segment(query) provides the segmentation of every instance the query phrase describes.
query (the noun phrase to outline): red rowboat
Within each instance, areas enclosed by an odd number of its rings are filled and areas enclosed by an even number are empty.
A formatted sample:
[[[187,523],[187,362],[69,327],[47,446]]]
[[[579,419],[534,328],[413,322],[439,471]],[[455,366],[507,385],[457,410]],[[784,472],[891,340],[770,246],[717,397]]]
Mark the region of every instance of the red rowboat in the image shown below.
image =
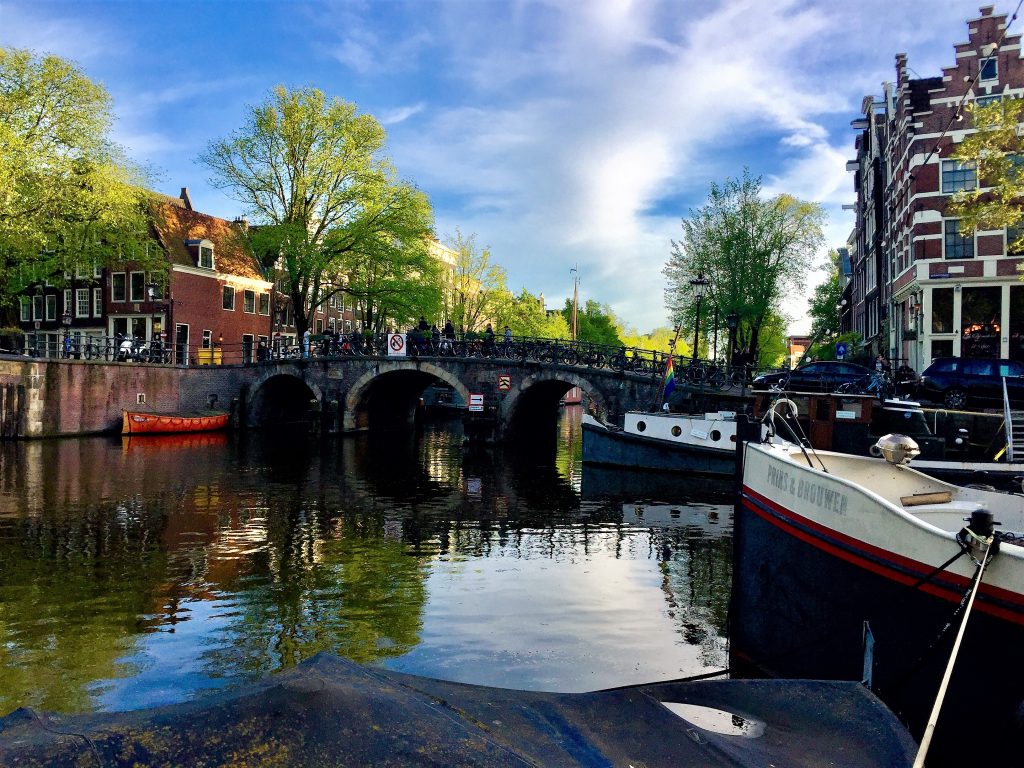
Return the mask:
[[[177,415],[173,414],[157,414],[124,410],[122,422],[122,434],[202,432],[226,429],[229,416],[229,412],[209,412]]]

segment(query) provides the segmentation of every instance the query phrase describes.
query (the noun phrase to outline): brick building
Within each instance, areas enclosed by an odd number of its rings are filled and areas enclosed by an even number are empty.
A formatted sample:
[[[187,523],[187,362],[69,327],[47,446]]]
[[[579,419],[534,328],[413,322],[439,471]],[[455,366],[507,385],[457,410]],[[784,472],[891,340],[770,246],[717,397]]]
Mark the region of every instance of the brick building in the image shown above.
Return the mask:
[[[252,361],[256,344],[262,341],[269,345],[272,332],[273,283],[265,279],[259,265],[247,246],[242,233],[243,222],[231,222],[193,210],[187,191],[183,189],[180,198],[162,198],[153,205],[152,223],[158,244],[166,254],[168,267],[165,276],[158,275],[152,280],[156,287],[153,298],[146,296],[146,276],[140,272],[111,270],[107,312],[109,329],[115,334],[124,333],[147,339],[162,333],[173,350],[176,362],[206,362],[212,354],[199,351],[220,348],[222,362]]]
[[[955,62],[933,78],[911,77],[906,54],[896,55],[896,82],[884,84],[881,96],[864,98],[861,115],[850,124],[859,131],[855,144],[858,156],[846,166],[854,172],[857,196],[855,229],[851,241],[851,278],[845,327],[860,332],[871,355],[880,351],[921,371],[935,357],[954,355],[1024,359],[1024,288],[1017,273],[1024,254],[1007,253],[1006,231],[981,231],[967,238],[960,233],[960,221],[947,215],[948,198],[958,190],[973,188],[977,182],[975,169],[961,165],[949,157],[971,128],[963,107],[973,100],[984,101],[1024,95],[1024,64],[1021,59],[1020,36],[1005,34],[1007,18],[986,5],[978,17],[967,21],[967,42],[955,43]]]

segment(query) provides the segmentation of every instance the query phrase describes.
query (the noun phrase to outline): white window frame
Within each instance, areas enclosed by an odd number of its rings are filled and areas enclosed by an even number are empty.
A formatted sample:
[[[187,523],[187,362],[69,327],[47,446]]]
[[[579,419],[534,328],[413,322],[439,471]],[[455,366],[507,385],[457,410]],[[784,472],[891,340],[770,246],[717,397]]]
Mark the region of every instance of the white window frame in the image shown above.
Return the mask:
[[[975,259],[977,255],[977,251],[976,232],[972,237],[968,238],[964,237],[963,240],[969,240],[971,245],[971,251],[970,255],[948,255],[947,250],[947,228],[950,222],[959,222],[962,220],[955,218],[947,218],[942,220],[942,248],[943,260]],[[961,237],[958,233],[956,234]]]
[[[78,288],[75,292],[75,318],[88,318],[90,315],[90,289],[86,288]]]
[[[979,82],[991,82],[998,81],[999,77],[998,56],[991,56],[981,59],[979,62]],[[995,71],[993,76],[989,77],[985,77],[984,74],[985,68],[990,62],[993,66]]]
[[[962,163],[954,159],[942,159],[940,169],[940,186],[942,194],[952,194],[959,191],[969,191],[977,188],[977,173],[975,165],[970,162]],[[947,175],[957,175],[956,180],[947,185]],[[971,176],[966,176],[966,172],[970,172]],[[958,175],[964,175],[964,178],[960,179]]]
[[[213,347],[213,341],[212,330],[204,329],[202,332],[202,341],[201,341],[203,349],[209,349]]]
[[[32,302],[30,297],[26,296],[22,296],[20,299],[20,322],[30,322],[32,319]]]
[[[72,289],[63,289],[63,303],[62,312],[67,313],[71,312],[73,307],[73,293]]]
[[[208,246],[204,246],[201,242],[198,247],[197,265],[201,268],[213,270],[215,267],[215,262],[214,249],[212,243]],[[205,263],[206,259],[204,257],[208,255],[208,263]]]
[[[32,321],[40,321],[43,319],[44,311],[44,299],[42,294],[36,294],[32,300]]]
[[[235,311],[237,290],[232,286],[228,285],[222,285],[222,309],[225,311]],[[231,292],[231,306],[229,307],[225,305],[225,300],[229,289]]]
[[[256,314],[256,294],[254,290],[248,289],[243,289],[243,312],[249,314]]]
[[[45,295],[45,319],[48,321],[57,321],[57,295],[52,293]]]
[[[128,282],[128,288],[130,303],[143,303],[146,299],[146,273],[143,271],[131,271]],[[141,284],[139,287],[140,294],[136,294],[135,289],[135,276],[141,276]]]
[[[93,317],[99,317],[102,315],[103,307],[102,287],[93,287]]]
[[[127,302],[128,292],[128,278],[126,272],[115,272],[111,274],[111,303],[123,303]],[[117,298],[116,283],[119,276],[123,282],[123,293],[121,298]]]
[[[261,316],[270,316],[270,293],[262,292],[259,296],[259,300],[258,311]]]

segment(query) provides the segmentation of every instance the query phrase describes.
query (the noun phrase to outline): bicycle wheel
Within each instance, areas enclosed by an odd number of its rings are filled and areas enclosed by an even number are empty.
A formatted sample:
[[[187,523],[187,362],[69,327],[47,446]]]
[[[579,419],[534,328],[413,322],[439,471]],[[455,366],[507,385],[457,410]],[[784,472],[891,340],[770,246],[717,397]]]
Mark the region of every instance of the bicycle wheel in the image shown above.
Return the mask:
[[[728,387],[730,383],[728,378],[725,374],[724,370],[716,365],[708,370],[705,380],[705,385],[709,388],[718,390],[722,390]]]

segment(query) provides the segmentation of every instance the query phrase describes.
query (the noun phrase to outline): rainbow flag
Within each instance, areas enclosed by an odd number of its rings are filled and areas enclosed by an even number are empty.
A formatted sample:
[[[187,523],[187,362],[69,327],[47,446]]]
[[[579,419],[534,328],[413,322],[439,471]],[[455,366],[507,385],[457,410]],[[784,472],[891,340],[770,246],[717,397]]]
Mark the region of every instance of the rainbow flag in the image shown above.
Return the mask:
[[[667,361],[666,366],[664,394],[664,401],[667,402],[670,395],[675,387],[675,381],[673,361],[673,357],[670,355]]]

